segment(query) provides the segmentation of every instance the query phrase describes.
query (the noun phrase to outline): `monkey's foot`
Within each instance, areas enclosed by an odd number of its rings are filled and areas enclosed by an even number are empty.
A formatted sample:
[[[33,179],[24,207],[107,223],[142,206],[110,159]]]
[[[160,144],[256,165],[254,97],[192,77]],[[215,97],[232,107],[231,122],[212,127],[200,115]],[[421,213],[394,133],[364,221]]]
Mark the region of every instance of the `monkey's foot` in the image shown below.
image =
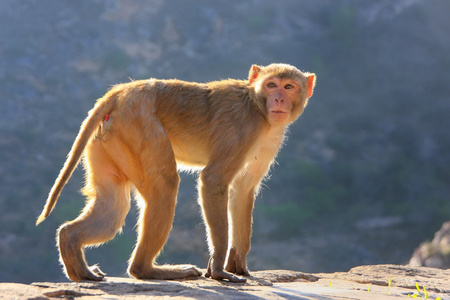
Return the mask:
[[[219,280],[227,280],[231,282],[238,283],[246,283],[247,280],[245,278],[241,278],[229,273],[225,271],[224,271],[222,267],[218,268],[214,268],[212,261],[212,259],[209,260],[208,266],[207,273],[206,271],[205,277],[209,278],[210,276],[212,279]]]
[[[90,267],[89,266],[89,270],[93,273],[96,278],[100,278],[98,279],[93,279],[99,281],[103,279],[106,275],[98,266],[99,265],[94,265]]]
[[[83,268],[85,269],[77,271],[77,272],[73,270],[67,272],[69,279],[75,282],[82,281],[82,280],[101,281],[103,280],[106,274],[100,270],[100,268],[96,265],[94,265],[88,268]]]
[[[205,277],[209,278],[210,276],[212,279],[219,280],[227,280],[231,282],[238,283],[246,283],[247,281],[247,279],[238,277],[222,270],[223,271],[217,271],[211,272],[209,268],[205,275]]]
[[[226,271],[239,275],[247,276],[247,277],[251,276],[247,267],[240,267],[239,264],[231,262],[231,264],[230,265],[230,261],[229,261],[225,269],[226,269]]]
[[[144,270],[140,267],[131,265],[129,268],[128,273],[132,276],[138,279],[159,279],[164,280],[183,279],[191,277],[198,277],[202,275],[202,273],[199,269],[192,265],[172,265],[154,266],[149,270]]]
[[[230,250],[228,259],[227,264],[225,269],[229,272],[239,275],[247,276],[251,276],[247,267],[246,258],[242,258],[239,254],[236,253],[236,249],[235,248],[231,248]]]

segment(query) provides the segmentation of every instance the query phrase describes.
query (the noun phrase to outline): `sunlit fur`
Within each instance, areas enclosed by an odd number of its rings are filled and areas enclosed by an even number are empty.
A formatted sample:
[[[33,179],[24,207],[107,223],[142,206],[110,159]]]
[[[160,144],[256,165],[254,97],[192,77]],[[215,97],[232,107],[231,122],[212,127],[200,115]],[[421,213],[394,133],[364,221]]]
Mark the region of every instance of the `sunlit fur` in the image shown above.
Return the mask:
[[[43,211],[37,221],[37,225],[48,216],[54,207],[62,189],[82,157],[87,179],[83,191],[88,204],[76,219],[59,227],[57,239],[61,259],[70,280],[102,280],[104,273],[96,266],[88,267],[82,248],[101,244],[111,239],[120,231],[130,207],[130,191],[134,190],[141,200],[137,242],[129,263],[128,274],[141,279],[177,279],[201,275],[200,271],[192,265],[172,266],[156,266],[155,259],[166,241],[172,226],[179,183],[178,169],[192,169],[201,170],[199,178],[199,200],[206,225],[211,256],[206,275],[215,279],[241,282],[246,281],[230,273],[249,276],[246,260],[250,247],[250,243],[254,198],[284,140],[286,127],[302,113],[315,84],[315,75],[301,72],[293,66],[282,64],[273,64],[266,67],[252,66],[248,80],[227,80],[204,83],[154,79],[135,81],[115,86],[97,102],[82,125],[66,161],[50,193]]]

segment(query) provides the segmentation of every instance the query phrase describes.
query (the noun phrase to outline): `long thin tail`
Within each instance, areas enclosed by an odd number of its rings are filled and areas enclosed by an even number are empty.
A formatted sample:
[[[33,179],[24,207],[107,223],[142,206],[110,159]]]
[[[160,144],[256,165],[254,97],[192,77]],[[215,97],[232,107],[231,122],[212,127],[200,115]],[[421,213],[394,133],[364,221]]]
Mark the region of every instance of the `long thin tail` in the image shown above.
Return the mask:
[[[110,97],[107,99],[100,99],[89,113],[87,118],[83,122],[66,161],[57,178],[50,192],[43,210],[36,222],[36,226],[40,224],[52,211],[63,188],[71,176],[73,172],[79,163],[83,152],[89,140],[94,132],[98,127],[100,122],[104,119],[107,114],[109,114],[114,107],[115,101]]]

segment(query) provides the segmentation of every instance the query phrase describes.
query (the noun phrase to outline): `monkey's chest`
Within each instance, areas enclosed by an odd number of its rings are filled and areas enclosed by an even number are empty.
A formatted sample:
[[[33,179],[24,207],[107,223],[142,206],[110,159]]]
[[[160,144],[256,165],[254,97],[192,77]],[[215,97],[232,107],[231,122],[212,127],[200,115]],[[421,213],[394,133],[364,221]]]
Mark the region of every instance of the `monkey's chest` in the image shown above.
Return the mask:
[[[254,168],[261,169],[261,172],[267,172],[268,169],[273,162],[279,151],[283,142],[284,138],[284,131],[280,132],[270,132],[258,139],[256,143],[250,149],[246,156],[246,164],[249,166],[253,166]]]

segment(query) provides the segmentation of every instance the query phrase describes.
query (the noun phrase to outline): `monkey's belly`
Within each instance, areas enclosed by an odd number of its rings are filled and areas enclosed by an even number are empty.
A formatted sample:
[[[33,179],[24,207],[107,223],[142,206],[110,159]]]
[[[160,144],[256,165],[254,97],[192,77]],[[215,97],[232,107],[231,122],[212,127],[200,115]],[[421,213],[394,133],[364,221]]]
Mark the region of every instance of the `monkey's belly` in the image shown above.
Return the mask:
[[[172,144],[173,149],[177,163],[187,167],[196,167],[201,168],[207,165],[209,158],[209,154],[200,147],[193,145],[184,146]]]

